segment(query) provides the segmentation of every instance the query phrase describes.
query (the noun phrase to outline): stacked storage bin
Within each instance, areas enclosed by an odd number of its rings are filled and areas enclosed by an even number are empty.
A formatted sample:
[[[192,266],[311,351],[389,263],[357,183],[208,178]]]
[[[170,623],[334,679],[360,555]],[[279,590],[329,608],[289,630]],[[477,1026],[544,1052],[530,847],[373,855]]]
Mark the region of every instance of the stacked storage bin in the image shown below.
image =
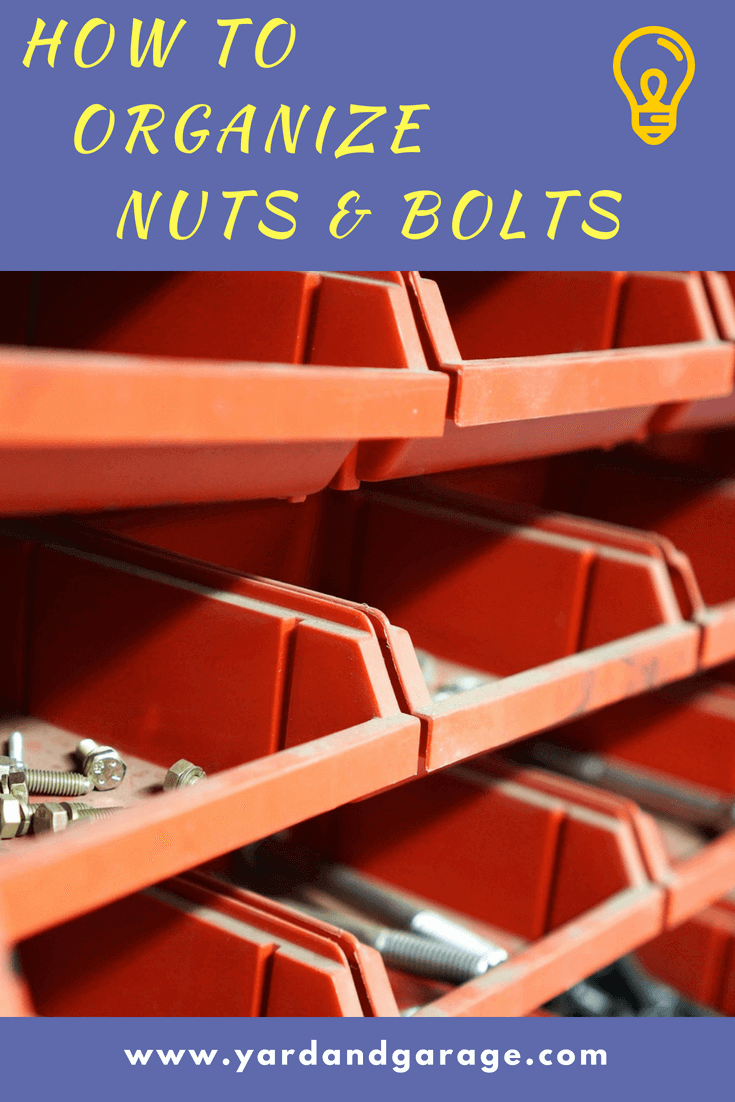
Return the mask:
[[[733,1004],[735,829],[704,830],[678,823],[669,809],[541,768],[533,757],[534,735],[726,807],[735,787],[735,694],[734,461],[735,280],[723,273],[269,273],[4,276],[7,314],[0,322],[0,403],[2,603],[1,738],[21,728],[30,765],[68,770],[78,738],[91,737],[120,749],[129,767],[125,783],[101,801],[124,809],[107,820],[54,834],[0,841],[0,1012],[5,1014],[148,1015],[525,1015],[632,949],[662,978],[727,1014]],[[282,831],[324,859],[347,864],[420,906],[428,904],[505,949],[508,961],[458,986],[409,976],[336,924],[227,879],[233,851]],[[161,793],[165,770],[179,757],[200,764],[208,778],[197,786]],[[78,975],[74,946],[91,946],[99,966]]]

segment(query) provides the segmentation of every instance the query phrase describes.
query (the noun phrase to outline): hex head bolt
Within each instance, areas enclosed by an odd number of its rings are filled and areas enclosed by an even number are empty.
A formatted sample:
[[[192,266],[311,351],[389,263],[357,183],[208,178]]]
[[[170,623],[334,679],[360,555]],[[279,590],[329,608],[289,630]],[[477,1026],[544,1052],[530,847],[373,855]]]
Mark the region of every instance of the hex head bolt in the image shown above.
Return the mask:
[[[178,788],[196,784],[206,778],[206,773],[202,768],[185,759],[180,759],[169,768],[163,783],[164,792]]]
[[[116,788],[124,779],[126,772],[126,765],[117,751],[111,747],[98,744],[94,739],[86,738],[80,741],[76,748],[76,753],[81,762],[82,773],[89,778],[97,790],[106,791]]]
[[[418,936],[460,949],[480,954],[489,961],[488,967],[493,967],[508,959],[508,955],[505,949],[475,934],[463,926],[430,909],[418,907],[406,900],[401,894],[375,884],[355,870],[343,865],[335,864],[326,866],[321,871],[318,878],[319,886],[343,901],[354,905],[382,921]]]
[[[64,802],[58,803],[48,802],[35,806],[33,820],[33,833],[58,832],[66,829],[70,823],[94,819],[107,818],[123,808],[119,807],[96,807],[84,804]]]

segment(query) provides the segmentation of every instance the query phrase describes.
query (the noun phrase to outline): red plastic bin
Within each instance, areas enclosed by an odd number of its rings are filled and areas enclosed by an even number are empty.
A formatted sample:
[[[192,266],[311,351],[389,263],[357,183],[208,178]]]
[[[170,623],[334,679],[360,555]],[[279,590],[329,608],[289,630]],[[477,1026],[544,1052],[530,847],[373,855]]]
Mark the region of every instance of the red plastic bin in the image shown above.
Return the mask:
[[[604,753],[613,763],[617,760],[641,766],[645,775],[665,781],[672,777],[713,799],[728,802],[735,784],[735,688],[703,677],[613,706],[552,733],[554,742]],[[735,826],[711,840],[697,831],[659,819],[662,861],[657,878],[667,892],[666,926],[675,927],[735,887]]]
[[[398,1011],[378,952],[316,920],[309,920],[253,894],[228,888],[208,875],[173,879],[39,934],[19,945],[21,962],[35,1011],[46,1016],[266,1017],[283,1016],[329,1017],[396,1016]],[[75,965],[79,944],[98,965],[79,976]],[[104,950],[113,941],[114,955]]]
[[[77,737],[93,736],[118,747],[130,764],[125,786],[102,802],[136,804],[92,831],[14,840],[0,867],[0,904],[9,937],[17,939],[324,810],[415,776],[418,767],[419,721],[402,713],[381,652],[382,644],[366,611],[295,589],[241,577],[73,526],[56,525],[43,530],[23,526],[3,539],[3,608],[6,614],[1,687],[7,733],[20,724],[26,735],[28,757],[41,768],[68,768]],[[213,776],[197,787],[150,799],[174,759],[193,759]]]
[[[404,711],[421,717],[424,728],[423,758],[429,771],[525,736],[575,715],[695,671],[700,631],[683,599],[697,594],[685,559],[664,541],[608,526],[578,522],[526,510],[479,515],[475,500],[442,494],[433,487],[400,485],[393,493],[330,494],[296,506],[274,503],[128,512],[90,519],[96,526],[187,554],[217,555],[220,563],[239,569],[274,573],[278,578],[370,606],[375,630],[384,638],[383,653]],[[483,671],[485,686],[434,704],[421,676],[411,644],[390,639],[391,621],[408,629],[415,645],[453,664]],[[415,546],[422,546],[421,561],[416,561]]]
[[[490,776],[470,767],[459,767],[343,808],[294,832],[328,858],[342,861],[396,888],[421,905],[429,904],[509,949],[509,959],[481,977],[451,990],[393,981],[402,1010],[409,990],[412,1002],[421,1004],[416,1016],[522,1016],[649,936],[646,932],[661,930],[662,889],[651,881],[625,807],[601,801],[593,811],[570,790],[562,799],[536,790],[519,777]]]
[[[673,432],[698,431],[718,428],[735,424],[735,389],[723,397],[680,403],[669,410],[658,431]],[[702,272],[702,275],[710,306],[720,337],[731,342],[735,341],[735,272]]]
[[[487,673],[487,684],[436,703],[408,674],[404,680],[407,709],[425,724],[425,768],[433,770],[515,740],[616,700],[694,672],[700,629],[682,617],[669,573],[657,552],[645,554],[546,531],[518,522],[484,517],[433,501],[372,492],[338,499],[334,507],[353,513],[351,530],[343,518],[337,526],[345,542],[329,541],[318,588],[373,605],[410,633],[413,643],[442,659]],[[399,679],[402,659],[395,658]]]
[[[698,273],[433,273],[438,283],[414,272],[405,274],[430,367],[448,373],[452,381],[447,424],[442,440],[365,444],[358,453],[357,476],[372,481],[612,445],[646,436],[661,406],[730,392],[733,384],[733,347],[719,337]]]
[[[581,460],[571,460],[560,464],[547,489],[547,500],[578,513],[658,533],[674,543],[690,560],[703,600],[695,618],[702,625],[703,637],[700,663],[705,669],[735,657],[735,581],[730,568],[735,552],[735,483],[674,464],[652,466],[645,462],[618,462],[603,460],[585,463],[583,475]]]
[[[27,328],[25,342],[33,347],[0,347],[0,392],[3,396],[0,451],[6,476],[0,498],[3,513],[98,509],[179,501],[233,500],[241,498],[304,497],[337,480],[351,486],[352,461],[342,476],[340,470],[361,439],[441,435],[445,418],[448,380],[427,368],[401,278],[364,279],[327,273],[274,272],[270,273],[42,273],[35,291],[33,332]],[[18,324],[8,321],[0,333],[23,344]]]

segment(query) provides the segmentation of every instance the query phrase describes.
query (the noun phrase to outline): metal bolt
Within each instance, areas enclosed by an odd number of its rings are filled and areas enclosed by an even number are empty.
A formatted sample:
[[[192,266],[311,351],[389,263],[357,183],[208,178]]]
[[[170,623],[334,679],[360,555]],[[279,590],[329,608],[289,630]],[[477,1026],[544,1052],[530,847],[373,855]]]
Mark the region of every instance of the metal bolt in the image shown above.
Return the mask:
[[[185,759],[179,759],[168,771],[163,783],[163,790],[168,791],[176,788],[195,784],[206,778],[206,773],[202,768]]]
[[[85,804],[64,802],[58,803],[48,802],[37,805],[33,817],[33,827],[34,833],[52,832],[56,833],[66,829],[70,822],[77,822],[91,819],[106,818],[123,808],[117,807],[97,807]]]
[[[425,908],[420,908],[406,900],[402,894],[377,885],[355,870],[344,865],[334,864],[323,867],[318,878],[319,886],[343,901],[354,905],[382,921],[427,939],[468,951],[484,954],[489,962],[489,967],[494,967],[507,959],[508,955],[505,949],[477,935],[462,925],[447,918],[438,912]]]
[[[330,912],[297,903],[297,907],[356,936],[359,940],[377,949],[387,964],[413,974],[450,983],[462,983],[482,975],[492,967],[491,954],[456,947],[414,934],[388,928],[354,916]]]
[[[126,765],[117,751],[111,747],[98,744],[94,739],[84,738],[78,744],[76,750],[77,755],[81,762],[83,773],[90,778],[96,789],[105,791],[116,788],[124,779],[126,772]]]
[[[88,794],[94,787],[92,778],[80,773],[33,769],[28,769],[25,773],[29,794],[60,796],[76,796]]]
[[[25,835],[30,828],[33,813],[30,805],[21,799],[13,795],[2,793],[0,797],[0,839],[8,839]]]
[[[632,799],[650,810],[684,820],[698,826],[724,830],[731,829],[735,818],[735,805],[729,800],[724,800],[678,782],[673,778],[662,778],[642,768],[610,762],[601,756],[577,751],[540,741],[533,744],[531,753],[533,760],[550,769],[565,774],[581,781],[594,784]]]
[[[15,731],[8,737],[8,756],[15,764],[19,768],[24,769],[24,749],[23,736],[20,731]]]

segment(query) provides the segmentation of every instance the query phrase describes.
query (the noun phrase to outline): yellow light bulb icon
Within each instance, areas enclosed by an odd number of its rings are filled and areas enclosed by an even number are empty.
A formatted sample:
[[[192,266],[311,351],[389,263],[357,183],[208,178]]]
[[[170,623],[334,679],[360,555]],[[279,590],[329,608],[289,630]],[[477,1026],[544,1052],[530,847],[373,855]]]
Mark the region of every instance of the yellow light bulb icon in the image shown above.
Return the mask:
[[[677,111],[679,103],[694,76],[695,60],[691,47],[682,36],[668,28],[656,26],[648,26],[633,31],[622,40],[615,52],[613,63],[614,76],[631,107],[631,122],[633,130],[647,145],[660,145],[675,132],[677,124]],[[639,103],[637,98],[623,77],[621,66],[624,53],[633,41],[647,35],[656,36],[656,44],[671,53],[678,64],[686,63],[686,70],[668,105],[662,102],[668,86],[668,78],[660,68],[647,68],[640,77],[640,86],[643,102]],[[651,90],[651,81],[656,81],[655,89]]]

